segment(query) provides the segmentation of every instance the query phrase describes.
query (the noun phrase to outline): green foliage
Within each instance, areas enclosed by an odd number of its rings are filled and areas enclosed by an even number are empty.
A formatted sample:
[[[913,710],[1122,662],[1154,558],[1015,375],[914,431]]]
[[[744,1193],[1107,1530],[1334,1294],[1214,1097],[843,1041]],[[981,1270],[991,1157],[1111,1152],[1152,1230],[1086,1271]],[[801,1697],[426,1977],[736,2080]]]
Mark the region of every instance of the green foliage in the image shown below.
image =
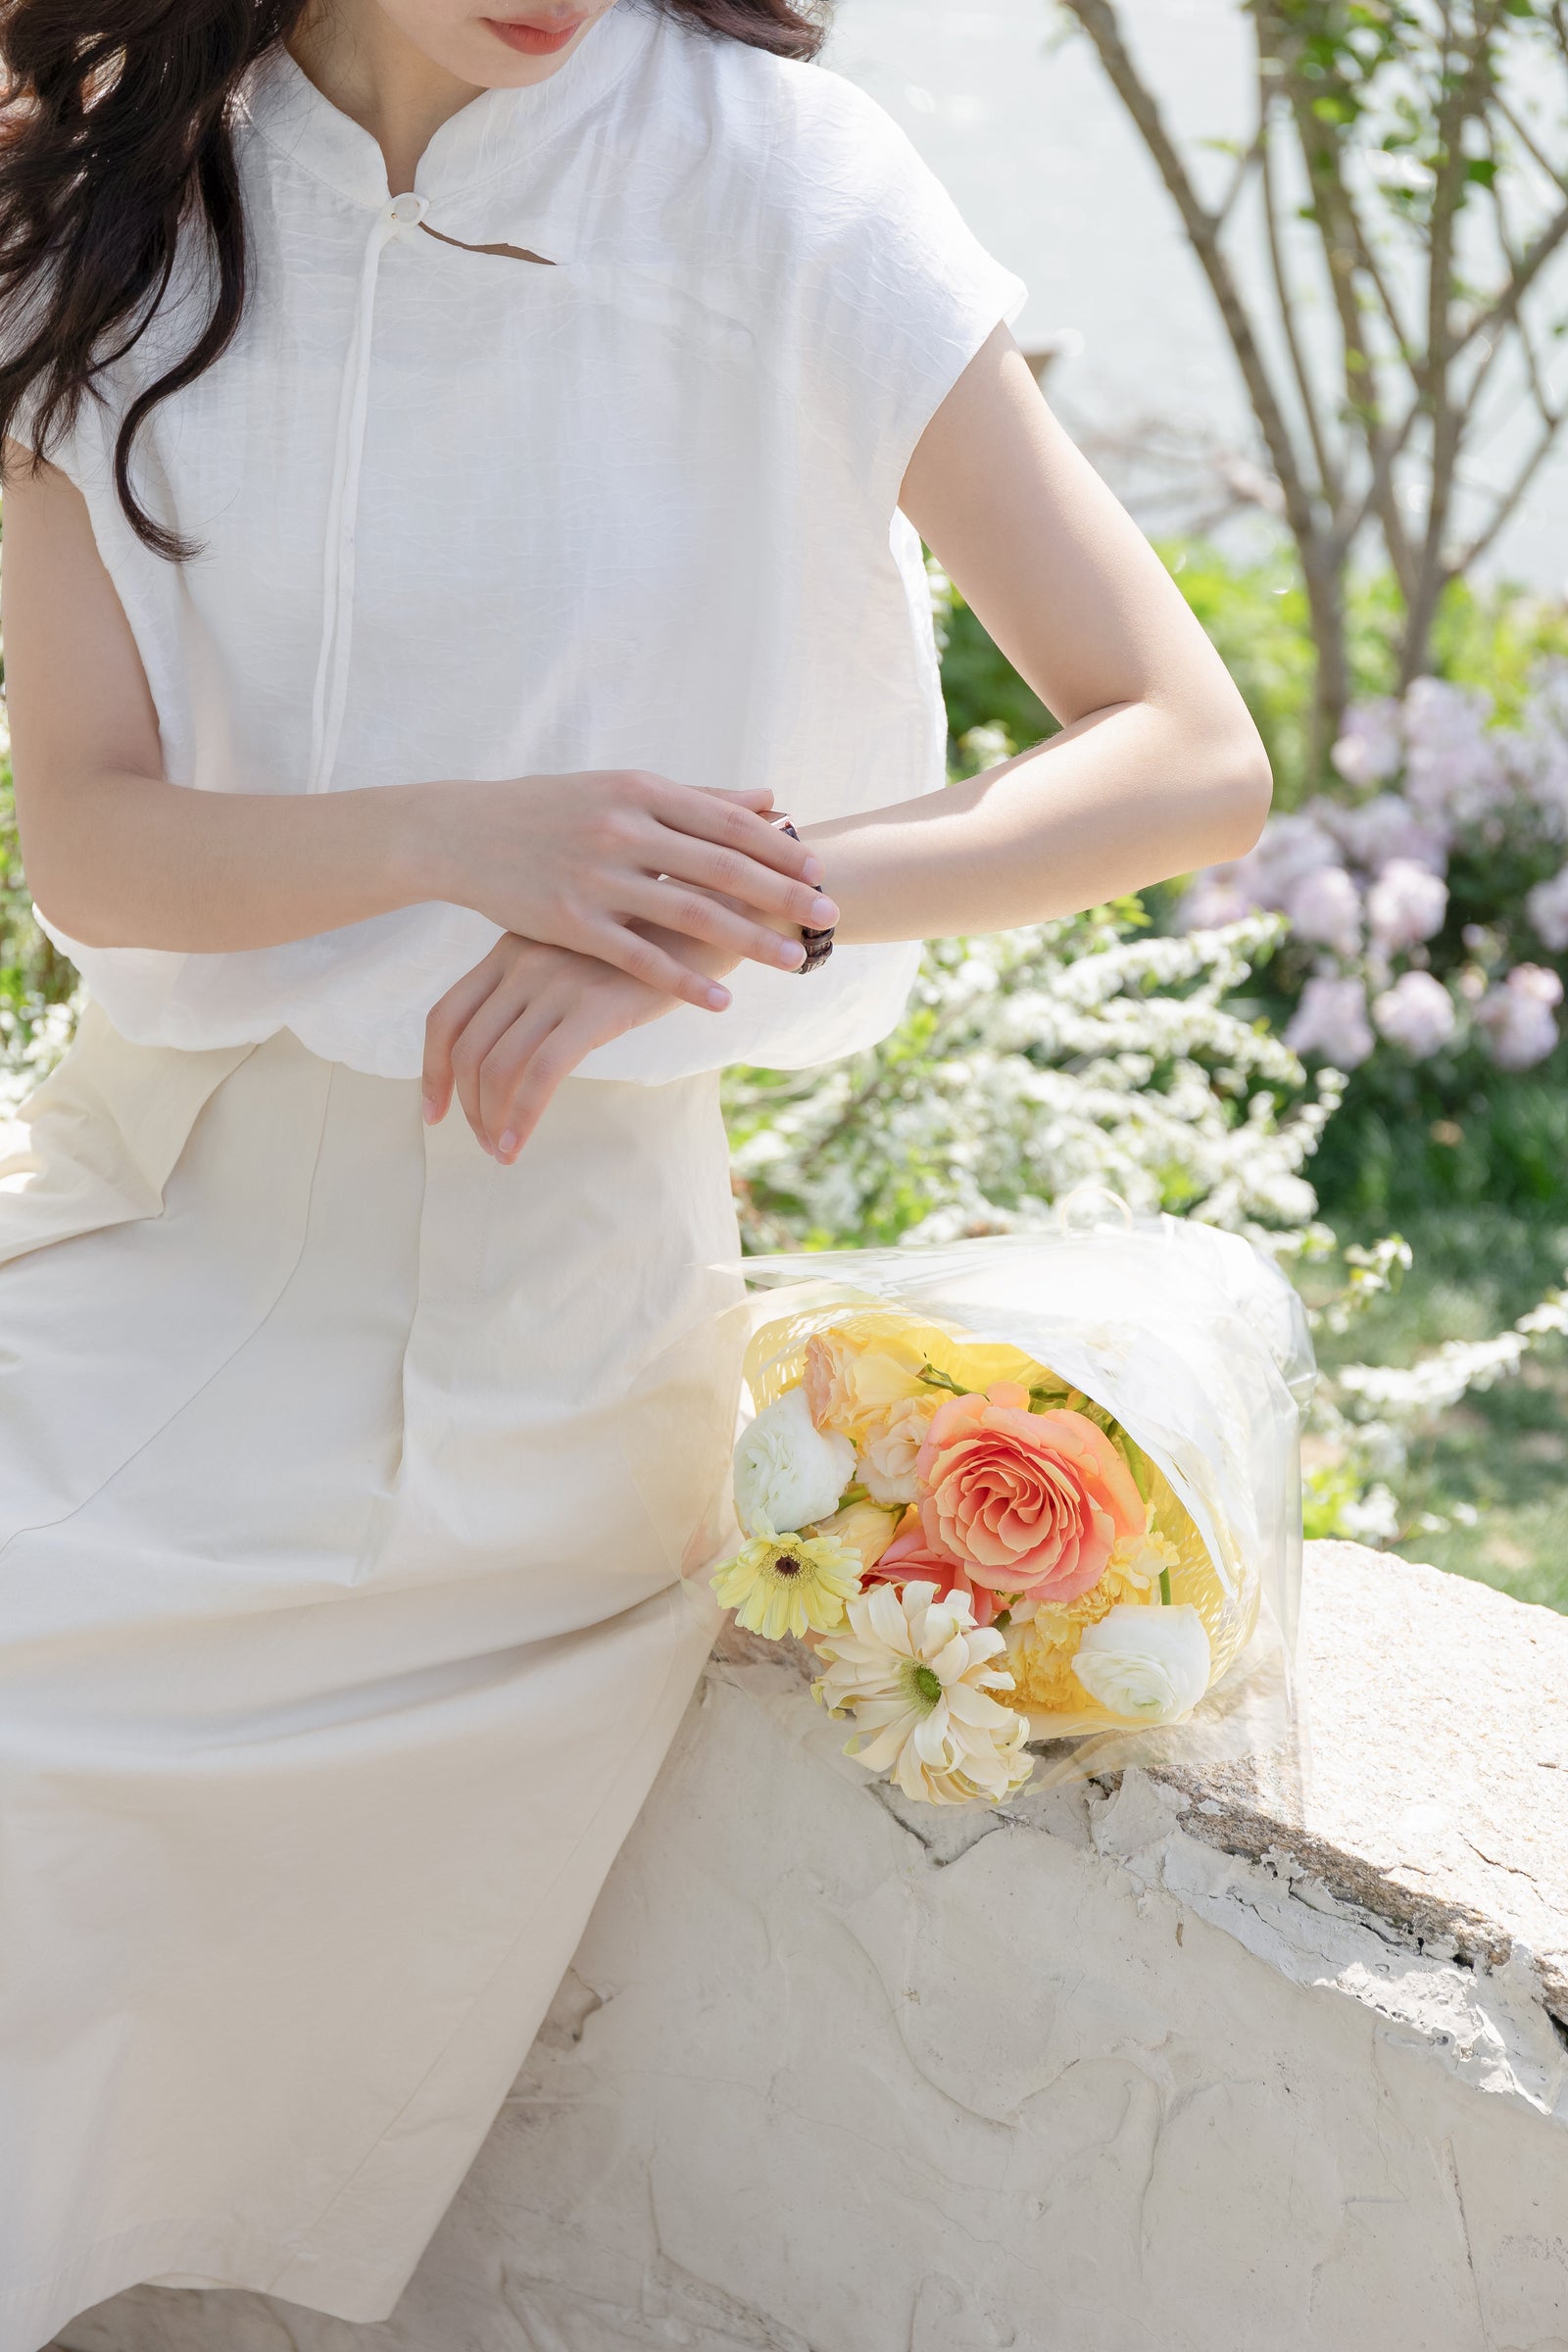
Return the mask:
[[[1270,755],[1275,771],[1277,808],[1292,808],[1316,785],[1308,764],[1315,664],[1308,607],[1293,546],[1285,544],[1257,558],[1238,558],[1207,541],[1162,542],[1159,552],[1242,692]],[[1501,719],[1517,717],[1531,669],[1545,656],[1568,656],[1568,608],[1503,583],[1483,589],[1455,580],[1442,599],[1434,628],[1432,673],[1456,684],[1481,688],[1491,694]],[[1364,569],[1348,582],[1347,637],[1352,695],[1360,699],[1396,691],[1403,603],[1391,573]],[[986,664],[970,654],[974,670],[990,683]]]
[[[1018,751],[1026,749],[1056,732],[1056,723],[1039,698],[999,650],[956,589],[944,613],[943,678],[952,737],[956,746],[972,728],[1000,725]]]
[[[1476,1394],[1411,1435],[1408,1457],[1399,1470],[1396,1547],[1403,1555],[1478,1579],[1523,1599],[1568,1612],[1568,1344],[1554,1337],[1539,1344],[1517,1377]],[[1482,1200],[1418,1216],[1409,1231],[1414,1266],[1402,1285],[1375,1301],[1343,1345],[1320,1335],[1319,1353],[1330,1372],[1344,1357],[1405,1365],[1446,1342],[1481,1340],[1508,1323],[1561,1277],[1568,1255],[1568,1221],[1533,1208],[1519,1213]],[[1308,1536],[1338,1534],[1343,1513],[1354,1514],[1359,1493],[1351,1466],[1331,1460],[1308,1463]]]
[[[23,873],[16,824],[8,750],[0,750],[0,1052],[7,1059],[25,1045],[49,1006],[70,997],[76,978],[35,924]]]

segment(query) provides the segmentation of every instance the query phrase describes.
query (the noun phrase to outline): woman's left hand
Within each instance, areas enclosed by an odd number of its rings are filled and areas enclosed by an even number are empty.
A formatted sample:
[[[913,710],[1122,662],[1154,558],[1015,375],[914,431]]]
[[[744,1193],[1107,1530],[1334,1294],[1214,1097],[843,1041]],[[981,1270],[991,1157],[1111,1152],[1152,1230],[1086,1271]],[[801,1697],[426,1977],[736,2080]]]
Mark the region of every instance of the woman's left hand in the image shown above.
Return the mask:
[[[427,1017],[422,1087],[426,1121],[437,1124],[449,1110],[454,1092],[480,1146],[504,1164],[514,1162],[560,1085],[595,1048],[669,1012],[675,1001],[667,992],[635,980],[595,957],[506,933],[482,962],[438,1000]],[[684,959],[717,977],[737,959],[683,938],[678,949]]]

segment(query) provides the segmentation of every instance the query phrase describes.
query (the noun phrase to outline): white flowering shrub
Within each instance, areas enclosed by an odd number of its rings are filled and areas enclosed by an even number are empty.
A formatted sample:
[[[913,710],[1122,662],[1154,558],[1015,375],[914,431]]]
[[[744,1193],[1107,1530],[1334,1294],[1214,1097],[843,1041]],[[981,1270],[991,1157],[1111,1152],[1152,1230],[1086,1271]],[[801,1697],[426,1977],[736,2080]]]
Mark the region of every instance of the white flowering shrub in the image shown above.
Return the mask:
[[[1140,1211],[1175,1209],[1250,1235],[1277,1250],[1296,1251],[1324,1239],[1305,1167],[1341,1096],[1342,1080],[1327,1070],[1311,1084],[1295,1053],[1234,1002],[1256,962],[1270,955],[1283,928],[1278,916],[1254,916],[1215,932],[1175,939],[1144,936],[1133,906],[976,941],[932,947],[904,1025],[883,1047],[822,1072],[731,1072],[726,1090],[744,1229],[753,1249],[935,1239],[1026,1229],[1050,1218],[1054,1203],[1085,1183],[1110,1188]]]
[[[1290,941],[1272,975],[1285,1000],[1284,1039],[1295,1051],[1349,1073],[1384,1050],[1411,1064],[1472,1053],[1501,1071],[1521,1072],[1544,1062],[1559,1044],[1563,980],[1554,960],[1568,952],[1568,662],[1542,665],[1516,725],[1494,726],[1486,695],[1430,678],[1417,679],[1401,701],[1379,700],[1354,708],[1333,758],[1346,790],[1272,819],[1249,858],[1199,874],[1177,911],[1178,928],[1193,932],[1269,909],[1285,919]]]

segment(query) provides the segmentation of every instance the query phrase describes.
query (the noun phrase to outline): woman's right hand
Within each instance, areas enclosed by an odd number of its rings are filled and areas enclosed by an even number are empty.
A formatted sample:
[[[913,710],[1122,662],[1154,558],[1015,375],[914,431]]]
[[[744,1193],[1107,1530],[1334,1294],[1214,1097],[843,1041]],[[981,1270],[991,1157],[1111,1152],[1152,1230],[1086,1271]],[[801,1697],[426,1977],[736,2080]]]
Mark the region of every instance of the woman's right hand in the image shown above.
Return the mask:
[[[696,971],[647,934],[652,928],[691,939],[737,961],[747,957],[785,971],[799,967],[805,954],[794,932],[834,922],[838,910],[820,892],[821,866],[813,852],[768,822],[773,797],[764,788],[729,792],[698,790],[641,770],[610,770],[439,787],[434,816],[437,865],[429,895],[470,906],[511,933],[591,957],[651,988],[707,1009],[722,1010],[731,999],[718,980]]]

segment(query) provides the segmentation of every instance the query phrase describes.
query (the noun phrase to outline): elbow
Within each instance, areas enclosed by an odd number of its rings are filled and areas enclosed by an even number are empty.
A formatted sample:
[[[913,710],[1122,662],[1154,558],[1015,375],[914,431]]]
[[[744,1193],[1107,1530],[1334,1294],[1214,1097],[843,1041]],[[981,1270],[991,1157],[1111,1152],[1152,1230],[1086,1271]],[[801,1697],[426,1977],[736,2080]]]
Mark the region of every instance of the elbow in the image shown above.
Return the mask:
[[[1273,775],[1267,752],[1250,716],[1244,711],[1206,740],[1204,761],[1203,864],[1229,863],[1247,856],[1258,842],[1270,810],[1273,795]]]

